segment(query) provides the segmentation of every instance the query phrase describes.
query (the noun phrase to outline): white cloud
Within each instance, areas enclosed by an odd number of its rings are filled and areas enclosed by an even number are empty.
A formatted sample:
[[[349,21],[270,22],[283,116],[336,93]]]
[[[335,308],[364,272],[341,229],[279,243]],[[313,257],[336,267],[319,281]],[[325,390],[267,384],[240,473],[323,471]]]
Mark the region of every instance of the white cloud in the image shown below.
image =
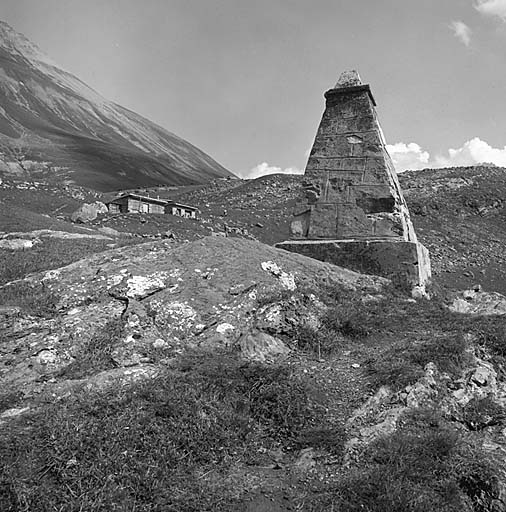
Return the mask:
[[[506,0],[478,0],[474,7],[481,13],[485,15],[496,16],[501,18],[506,22]]]
[[[293,167],[289,167],[284,169],[280,167],[270,165],[266,162],[262,162],[251,169],[251,170],[241,173],[243,178],[251,179],[266,175],[279,173],[284,174],[303,174],[303,170]]]
[[[503,148],[495,148],[491,146],[486,142],[477,137],[465,142],[463,146],[457,149],[448,149],[448,156],[436,156],[433,166],[441,167],[446,166],[464,166],[473,165],[481,163],[491,163],[501,167],[506,167],[506,146]]]
[[[410,169],[421,169],[429,167],[429,162],[430,154],[422,149],[418,144],[412,142],[407,144],[399,142],[392,145],[386,145],[387,149],[391,157],[397,172],[399,172]]]
[[[461,42],[467,47],[469,47],[471,40],[471,36],[472,32],[469,26],[464,23],[465,22],[459,21],[452,21],[449,25],[453,32],[456,38]]]
[[[430,152],[423,150],[417,143],[410,143],[406,144],[402,142],[391,145],[387,145],[387,149],[391,157],[397,172],[402,172],[406,170],[417,170],[427,168],[452,167],[459,167],[470,166],[480,164],[492,164],[502,167],[506,167],[506,146],[502,148],[495,148],[478,137],[476,137],[464,143],[461,147],[456,149],[450,148],[446,155],[438,155],[431,157]]]

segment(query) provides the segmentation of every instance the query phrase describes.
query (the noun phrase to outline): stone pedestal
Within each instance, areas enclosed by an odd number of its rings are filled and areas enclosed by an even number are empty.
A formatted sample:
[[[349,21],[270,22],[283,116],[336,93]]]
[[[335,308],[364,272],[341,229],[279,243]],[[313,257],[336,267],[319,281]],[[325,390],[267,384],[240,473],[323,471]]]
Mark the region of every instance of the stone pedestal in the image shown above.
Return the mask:
[[[391,279],[396,286],[409,292],[418,287],[423,291],[426,285],[430,282],[431,274],[429,252],[422,244],[415,242],[383,240],[293,240],[276,244],[276,247],[340,266],[362,273],[382,276]]]

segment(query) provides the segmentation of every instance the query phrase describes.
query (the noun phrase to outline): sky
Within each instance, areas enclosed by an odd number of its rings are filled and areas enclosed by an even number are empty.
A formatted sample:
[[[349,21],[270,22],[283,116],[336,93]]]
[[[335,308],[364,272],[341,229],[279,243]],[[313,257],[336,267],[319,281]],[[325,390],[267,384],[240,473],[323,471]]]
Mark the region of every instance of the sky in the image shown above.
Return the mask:
[[[370,84],[378,106],[378,114],[397,170],[488,162],[506,167],[506,0],[42,0],[1,0],[0,18],[34,42],[50,57],[107,98],[133,110],[201,148],[234,173],[247,178],[273,172],[303,172],[324,108],[323,93],[334,85],[342,71],[357,68],[364,82]]]

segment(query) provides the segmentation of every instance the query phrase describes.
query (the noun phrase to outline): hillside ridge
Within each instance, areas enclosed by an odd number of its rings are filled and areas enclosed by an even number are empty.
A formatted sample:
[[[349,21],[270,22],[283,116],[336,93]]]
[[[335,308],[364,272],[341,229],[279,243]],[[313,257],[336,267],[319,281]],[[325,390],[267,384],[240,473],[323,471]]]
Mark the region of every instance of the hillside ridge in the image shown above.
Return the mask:
[[[0,148],[7,162],[0,171],[30,176],[33,168],[46,171],[47,178],[51,180],[53,167],[62,172],[58,179],[105,191],[138,186],[195,184],[233,175],[205,153],[187,141],[138,114],[104,98],[79,79],[55,63],[26,38],[3,22],[0,26],[0,98],[2,106],[0,113]]]

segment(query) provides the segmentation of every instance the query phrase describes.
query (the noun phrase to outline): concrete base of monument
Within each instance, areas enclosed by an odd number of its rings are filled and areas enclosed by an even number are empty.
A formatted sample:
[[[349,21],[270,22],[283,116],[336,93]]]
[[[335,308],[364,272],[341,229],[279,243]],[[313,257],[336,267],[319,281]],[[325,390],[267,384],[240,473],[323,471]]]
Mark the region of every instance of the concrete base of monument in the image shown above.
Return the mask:
[[[420,243],[414,242],[383,240],[291,240],[276,244],[276,247],[367,274],[377,275],[389,278],[397,286],[405,290],[421,295],[425,295],[425,286],[430,282],[431,276],[430,259],[428,250]]]

